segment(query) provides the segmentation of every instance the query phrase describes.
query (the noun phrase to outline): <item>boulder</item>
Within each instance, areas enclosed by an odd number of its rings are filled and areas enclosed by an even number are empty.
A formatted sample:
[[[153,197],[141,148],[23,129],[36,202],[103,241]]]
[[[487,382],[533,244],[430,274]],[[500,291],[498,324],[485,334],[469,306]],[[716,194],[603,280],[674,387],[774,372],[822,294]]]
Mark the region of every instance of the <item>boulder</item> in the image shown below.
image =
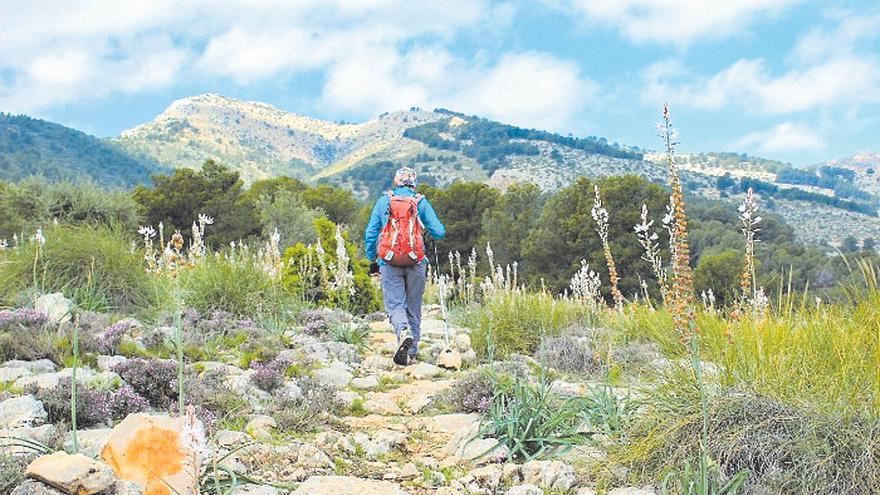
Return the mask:
[[[90,495],[103,491],[115,482],[115,477],[113,471],[108,465],[90,458],[82,454],[68,454],[62,450],[54,453],[37,458],[29,464],[26,470],[26,475],[30,478],[41,481],[65,493],[72,495]]]
[[[437,366],[444,369],[453,370],[457,370],[461,368],[462,364],[462,357],[459,351],[452,349],[447,349],[440,352],[436,360]]]
[[[32,395],[26,395],[24,396],[11,398],[4,401],[0,402],[0,428],[5,429],[26,426],[38,426],[45,423],[48,415],[41,402]]]
[[[0,439],[14,439],[31,440],[46,445],[51,444],[56,437],[57,433],[56,427],[51,424],[45,424],[37,427],[26,426],[4,429],[0,428]],[[4,455],[15,456],[28,456],[33,454],[33,450],[27,446],[20,442],[7,442],[0,440],[0,456]]]
[[[73,308],[73,303],[61,293],[52,293],[40,296],[35,302],[34,309],[39,312],[46,314],[50,322],[55,323],[61,323],[70,322]]]
[[[114,428],[101,454],[101,458],[115,471],[117,477],[140,484],[144,487],[143,495],[194,495],[192,483],[194,472],[193,459],[202,456],[206,447],[197,432],[202,428],[198,422],[194,428],[188,428],[186,417],[156,416],[140,413],[128,416]],[[191,440],[192,436],[196,436],[196,443]],[[183,433],[193,431],[195,435]]]
[[[571,489],[575,482],[575,475],[573,467],[561,461],[537,460],[526,462],[522,467],[522,473],[525,483],[533,484],[545,489],[552,490],[567,491]]]
[[[359,478],[351,476],[312,476],[300,485],[291,495],[407,495],[398,484],[386,481],[378,481]]]

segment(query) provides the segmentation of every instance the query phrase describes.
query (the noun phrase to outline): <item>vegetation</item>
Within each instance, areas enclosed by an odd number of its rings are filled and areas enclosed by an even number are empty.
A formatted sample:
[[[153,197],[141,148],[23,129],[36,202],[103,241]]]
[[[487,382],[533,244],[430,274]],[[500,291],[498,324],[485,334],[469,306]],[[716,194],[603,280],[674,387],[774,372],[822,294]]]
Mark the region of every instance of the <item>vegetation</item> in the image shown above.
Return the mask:
[[[38,174],[51,180],[92,180],[100,184],[125,187],[148,182],[150,175],[167,170],[148,157],[131,155],[116,146],[84,133],[61,125],[25,116],[0,113],[0,179],[18,181]]]

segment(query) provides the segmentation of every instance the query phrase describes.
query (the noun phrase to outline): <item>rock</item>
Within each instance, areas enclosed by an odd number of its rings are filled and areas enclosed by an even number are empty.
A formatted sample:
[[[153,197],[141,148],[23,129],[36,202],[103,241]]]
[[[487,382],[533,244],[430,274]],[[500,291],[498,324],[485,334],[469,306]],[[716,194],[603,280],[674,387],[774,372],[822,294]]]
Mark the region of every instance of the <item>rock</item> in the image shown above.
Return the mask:
[[[658,493],[651,488],[644,488],[629,487],[625,488],[616,488],[608,492],[608,495],[655,495]]]
[[[370,371],[386,371],[394,369],[393,359],[387,357],[376,355],[370,355],[364,359],[362,365],[361,364],[362,369]]]
[[[55,323],[64,323],[70,321],[73,307],[73,303],[61,293],[53,293],[40,296],[35,303],[34,309],[39,312],[46,314],[50,322]]]
[[[144,487],[137,483],[131,481],[123,480],[117,480],[110,495],[142,495],[144,492]]]
[[[194,495],[192,487],[193,472],[192,461],[205,446],[201,444],[193,446],[189,441],[181,437],[187,418],[160,416],[137,413],[128,416],[114,428],[101,454],[101,458],[114,470],[118,478],[134,482],[144,486],[143,495]]]
[[[525,484],[512,487],[507,491],[507,495],[543,495],[545,491],[535,485],[529,484]]]
[[[287,380],[279,388],[275,390],[274,395],[276,399],[284,401],[294,401],[300,399],[303,395],[301,389],[294,380]]]
[[[443,371],[436,366],[426,362],[421,362],[406,369],[406,373],[417,380],[429,379],[435,377]]]
[[[304,345],[293,352],[285,351],[279,354],[279,356],[289,357],[295,362],[303,362],[307,364],[321,364],[330,362],[336,360],[348,364],[360,363],[360,358],[356,346],[340,342],[318,342]]]
[[[60,381],[59,373],[54,372],[50,373],[24,376],[16,380],[13,385],[15,387],[22,390],[35,390],[39,392],[54,390],[58,385]],[[80,381],[78,378],[78,384]]]
[[[251,442],[251,438],[247,433],[239,431],[229,430],[220,430],[215,435],[214,439],[217,445],[221,447],[230,448],[228,447],[236,448]]]
[[[583,487],[576,492],[576,495],[597,495],[597,492],[591,488]]]
[[[393,328],[388,320],[383,320],[379,321],[369,322],[369,327],[371,332],[380,333],[393,332]]]
[[[270,441],[272,438],[272,432],[278,425],[273,417],[265,415],[257,415],[250,420],[245,427],[245,430],[250,436],[259,441]]]
[[[103,449],[113,429],[105,428],[97,428],[99,429],[78,430],[77,435],[77,440],[79,452],[93,458],[97,457]],[[68,433],[64,442],[64,448],[71,452],[73,448],[72,434]]]
[[[350,371],[336,366],[330,366],[332,367],[323,368],[313,371],[313,378],[321,383],[338,388],[346,387],[352,379],[353,375]]]
[[[4,368],[22,368],[27,370],[34,374],[49,373],[56,371],[56,366],[51,360],[45,359],[42,359],[34,361],[11,360],[6,362],[1,366]]]
[[[9,438],[32,440],[42,444],[50,444],[57,437],[57,430],[55,426],[51,424],[46,424],[37,427],[21,426],[16,428],[0,429],[0,439]],[[5,445],[7,443],[0,440],[0,445],[6,446],[0,447],[0,455],[18,456],[19,455],[31,455],[34,451],[26,446],[18,445]]]
[[[32,372],[25,368],[0,367],[0,383],[14,382],[20,378],[32,375]]]
[[[374,375],[368,375],[370,376],[360,377],[356,378],[351,381],[351,386],[356,389],[365,390],[372,389],[378,387],[379,383],[379,379]]]
[[[399,473],[399,478],[409,479],[418,477],[421,474],[418,468],[413,462],[407,462],[401,469]]]
[[[469,474],[479,486],[486,488],[494,492],[500,484],[503,472],[502,467],[496,464],[492,464],[472,470]]]
[[[297,464],[305,468],[318,469],[333,467],[333,462],[330,457],[313,444],[305,443],[300,446],[297,456]]]
[[[312,476],[299,486],[291,495],[408,495],[396,483],[364,479],[351,476]]]
[[[43,482],[68,494],[75,495],[89,495],[100,492],[108,488],[115,480],[113,471],[108,465],[94,460],[82,454],[70,454],[60,451],[36,459],[27,466],[26,476]]]
[[[33,480],[27,480],[23,482],[10,492],[10,495],[65,495],[63,492],[49,486],[39,481]]]
[[[36,399],[32,394],[19,397],[11,398],[0,403],[0,428],[6,429],[27,426],[37,426],[43,424],[46,420],[48,415],[41,402]]]
[[[246,484],[235,486],[235,488],[228,495],[276,495],[280,493],[279,489],[268,485]]]
[[[451,349],[447,349],[439,354],[436,361],[436,365],[441,368],[451,370],[457,370],[461,368],[462,364],[462,357],[459,351]]]
[[[398,431],[385,429],[377,431],[371,438],[366,434],[362,432],[355,433],[352,437],[354,444],[362,449],[367,456],[374,459],[388,454],[395,448],[404,446],[407,438],[405,434]]]
[[[466,352],[472,349],[472,345],[471,340],[469,335],[464,333],[460,333],[454,337],[453,342],[458,351],[462,353]]]
[[[361,398],[360,394],[356,392],[348,391],[336,391],[336,398],[340,405],[344,407],[349,407],[353,405],[355,401]]]
[[[522,467],[522,473],[525,483],[533,484],[548,489],[553,489],[563,491],[569,490],[575,484],[575,474],[573,468],[569,465],[561,461],[536,460],[525,463]]]
[[[119,364],[126,362],[128,358],[121,356],[108,356],[102,355],[97,357],[97,365],[99,370],[104,372],[111,371],[112,367]]]
[[[469,364],[477,362],[477,356],[476,352],[472,349],[462,353],[462,360],[464,364]]]
[[[521,478],[521,466],[517,464],[513,463],[504,463],[502,470],[502,481],[513,484],[511,483],[519,482]]]
[[[385,415],[403,415],[403,412],[398,404],[387,394],[372,393],[368,396],[363,405],[365,411],[371,413]]]

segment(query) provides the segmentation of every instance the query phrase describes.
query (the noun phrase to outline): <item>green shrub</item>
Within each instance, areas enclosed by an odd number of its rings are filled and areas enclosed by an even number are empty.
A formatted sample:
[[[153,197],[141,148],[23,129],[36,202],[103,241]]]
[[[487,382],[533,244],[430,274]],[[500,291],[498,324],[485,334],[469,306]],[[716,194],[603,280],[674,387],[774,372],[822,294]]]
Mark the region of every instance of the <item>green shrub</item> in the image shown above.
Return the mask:
[[[133,312],[155,308],[163,299],[163,290],[152,276],[146,273],[142,257],[132,251],[132,237],[119,227],[57,225],[44,230],[46,241],[38,254],[36,244],[29,244],[16,249],[7,250],[6,262],[0,265],[0,297],[10,303],[16,300],[19,294],[33,289],[35,282],[38,290],[44,292],[62,292],[73,298],[75,303],[100,301],[103,306],[122,312]]]
[[[524,461],[563,453],[573,446],[586,441],[586,436],[580,432],[581,418],[584,403],[579,399],[567,399],[556,396],[550,390],[549,384],[543,377],[538,384],[533,385],[524,380],[516,381],[511,392],[507,394],[497,394],[481,426],[481,434],[496,438],[500,444],[508,448],[509,458]]]
[[[487,298],[477,320],[478,325],[471,335],[474,349],[482,356],[488,356],[490,346],[495,357],[504,357],[512,353],[531,355],[537,350],[543,338],[558,335],[566,328],[588,315],[589,308],[585,305],[562,299],[557,299],[546,293],[529,293],[517,291],[498,291]]]
[[[186,305],[195,309],[202,314],[210,314],[217,309],[239,316],[255,317],[261,314],[273,312],[282,305],[285,295],[283,291],[276,287],[268,275],[251,258],[242,256],[233,258],[208,256],[183,274],[184,300]]]

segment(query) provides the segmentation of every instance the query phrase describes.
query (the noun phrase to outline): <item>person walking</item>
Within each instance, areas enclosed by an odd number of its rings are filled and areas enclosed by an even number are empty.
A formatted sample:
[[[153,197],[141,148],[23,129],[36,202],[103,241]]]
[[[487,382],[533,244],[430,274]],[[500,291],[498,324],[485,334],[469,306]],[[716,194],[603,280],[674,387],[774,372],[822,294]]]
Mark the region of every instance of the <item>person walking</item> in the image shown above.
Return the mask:
[[[396,172],[393,181],[394,188],[378,199],[372,211],[365,233],[366,254],[371,263],[371,274],[379,273],[385,310],[397,337],[398,347],[393,359],[397,365],[406,365],[416,360],[420,338],[421,308],[425,287],[428,260],[425,251],[424,232],[428,232],[435,240],[445,238],[445,228],[428,200],[415,191],[417,175],[415,169],[404,167]]]

